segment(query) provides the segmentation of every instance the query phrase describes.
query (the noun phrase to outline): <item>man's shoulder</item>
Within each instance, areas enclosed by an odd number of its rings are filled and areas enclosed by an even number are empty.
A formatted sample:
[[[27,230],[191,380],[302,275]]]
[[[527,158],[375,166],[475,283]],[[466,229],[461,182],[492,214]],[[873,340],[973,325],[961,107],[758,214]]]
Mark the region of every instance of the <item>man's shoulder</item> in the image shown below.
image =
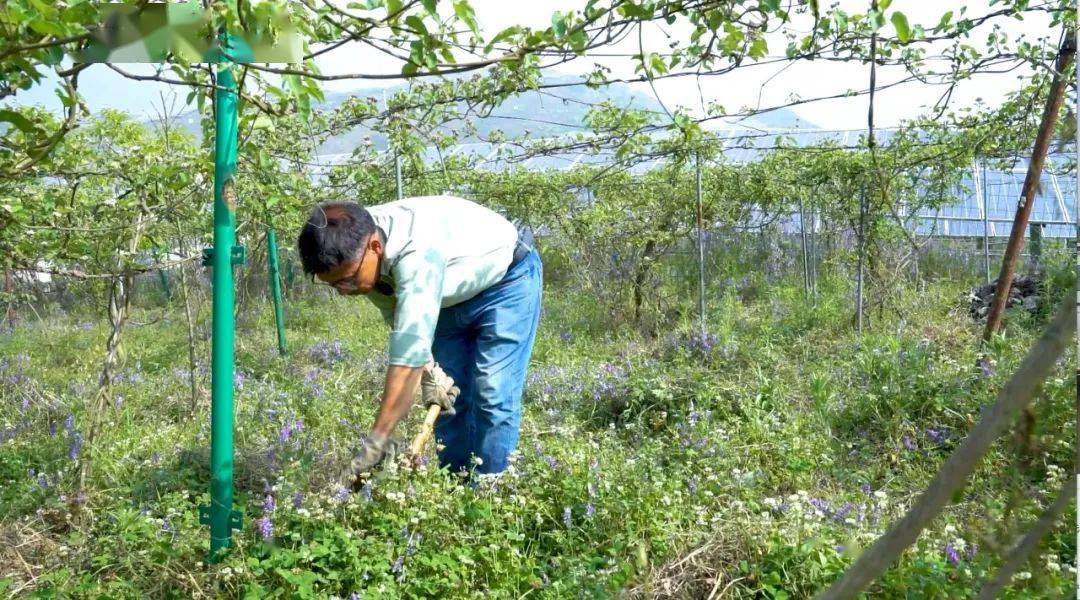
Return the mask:
[[[481,206],[470,200],[457,196],[446,194],[440,194],[438,195],[411,196],[385,203],[377,206],[389,208],[395,207],[404,208],[429,208],[443,206],[450,204],[463,204]]]

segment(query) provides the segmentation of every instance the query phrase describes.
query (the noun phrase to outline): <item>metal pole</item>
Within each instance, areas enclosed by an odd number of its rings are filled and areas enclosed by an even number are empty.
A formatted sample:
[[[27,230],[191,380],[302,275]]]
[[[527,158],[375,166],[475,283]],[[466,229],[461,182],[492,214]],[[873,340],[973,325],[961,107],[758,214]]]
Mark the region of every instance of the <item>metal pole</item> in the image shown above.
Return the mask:
[[[1032,271],[1038,272],[1041,266],[1042,248],[1042,231],[1043,227],[1042,223],[1036,222],[1029,222],[1030,249],[1029,254]]]
[[[235,218],[236,196],[233,179],[237,160],[237,101],[236,82],[228,62],[217,65],[217,86],[214,97],[215,117],[214,245],[211,259],[213,268],[212,337],[211,478],[211,502],[207,515],[211,531],[210,562],[221,560],[221,551],[231,545],[232,530],[239,527],[240,516],[233,511],[234,423],[234,281],[233,276],[234,250],[239,257],[241,251],[235,244]],[[222,33],[221,38],[222,47],[229,48],[229,35]]]
[[[706,332],[705,313],[705,282],[704,259],[704,242],[703,231],[704,227],[703,216],[702,185],[701,160],[700,152],[696,157],[696,186],[697,208],[697,228],[699,290],[699,317],[701,334],[703,338]]]
[[[1074,218],[1076,233],[1074,237],[1076,274],[1080,282],[1080,169],[1077,169],[1075,175],[1074,208],[1077,212]],[[1074,111],[1074,115],[1080,115],[1080,69],[1074,69],[1074,75],[1077,76],[1076,89],[1077,106]],[[1077,394],[1074,413],[1076,420],[1076,427],[1075,431],[1080,432],[1080,394]],[[1076,297],[1076,317],[1080,318],[1080,286],[1078,286]],[[1077,389],[1080,390],[1080,361],[1078,359],[1075,378]],[[1080,542],[1080,511],[1077,511],[1076,521],[1077,541]],[[1076,148],[1077,164],[1080,165],[1080,142],[1073,141]],[[1075,465],[1080,465],[1080,444],[1077,444],[1077,452]],[[1076,575],[1076,584],[1080,589],[1080,568]],[[1077,346],[1078,356],[1080,356],[1080,335],[1077,335]],[[1080,11],[1080,0],[1075,4]],[[1067,218],[1063,213],[1063,218]]]
[[[989,253],[989,226],[988,203],[988,194],[986,182],[986,164],[984,163],[981,169],[981,197],[983,209],[983,221],[984,227],[983,231],[984,253],[984,260],[986,283],[989,285],[991,281],[991,271]]]
[[[268,225],[267,232],[268,270],[269,281],[273,303],[279,354],[284,355],[287,351],[284,325],[283,306],[279,271],[277,242],[275,229]]]
[[[810,272],[807,242],[806,223],[806,214],[804,205],[804,201],[800,193],[799,205],[800,225],[801,244],[803,264],[804,286],[804,292],[808,298],[810,294]]]
[[[857,271],[856,294],[856,317],[857,331],[860,335],[863,330],[863,298],[864,276],[864,245],[865,229],[864,220],[865,216],[866,190],[864,186],[860,199],[860,208],[857,241]]]
[[[163,290],[166,300],[167,301],[171,301],[171,291],[167,272],[163,269],[159,269],[158,272],[159,277],[159,281]]]
[[[295,269],[293,260],[286,251],[285,270],[285,293],[291,293],[295,283]]]
[[[402,200],[404,192],[403,186],[401,158],[399,153],[395,152],[395,178],[396,184],[397,200]]]
[[[810,211],[811,215],[810,221],[811,225],[810,238],[810,243],[811,273],[813,305],[816,306],[816,302],[818,293],[818,268],[820,247],[820,242],[818,238],[818,212],[812,204]]]

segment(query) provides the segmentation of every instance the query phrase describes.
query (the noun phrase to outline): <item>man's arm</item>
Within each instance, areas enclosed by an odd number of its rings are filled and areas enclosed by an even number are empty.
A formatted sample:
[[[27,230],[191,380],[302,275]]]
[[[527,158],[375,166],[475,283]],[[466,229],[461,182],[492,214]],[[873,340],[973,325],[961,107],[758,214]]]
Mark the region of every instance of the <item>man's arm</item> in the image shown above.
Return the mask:
[[[395,427],[407,414],[413,402],[422,373],[428,366],[412,367],[397,365],[390,365],[387,370],[381,405],[372,430],[373,434],[389,438]]]
[[[394,278],[397,285],[397,295],[394,307],[394,323],[389,342],[389,360],[381,406],[372,433],[389,436],[399,421],[405,417],[415,397],[422,372],[433,364],[431,349],[436,325],[439,315],[445,264],[445,259],[436,249],[428,247],[416,249],[398,260],[393,269]]]

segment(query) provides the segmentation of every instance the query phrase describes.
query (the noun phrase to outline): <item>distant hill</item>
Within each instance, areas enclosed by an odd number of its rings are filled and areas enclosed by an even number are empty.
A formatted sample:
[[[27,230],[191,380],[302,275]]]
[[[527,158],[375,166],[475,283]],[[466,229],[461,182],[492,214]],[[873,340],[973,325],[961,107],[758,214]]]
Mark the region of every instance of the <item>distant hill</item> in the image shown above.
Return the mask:
[[[639,92],[626,84],[614,83],[596,90],[580,85],[528,91],[508,99],[487,116],[473,121],[480,136],[485,138],[498,129],[509,138],[529,137],[535,139],[580,131],[590,105],[607,100],[620,107],[662,111],[662,108],[652,95]],[[349,153],[360,145],[365,138],[370,138],[378,151],[387,147],[386,138],[365,127],[357,127],[330,138],[319,148],[320,154],[334,154]],[[801,127],[807,129],[817,129],[815,125],[802,119],[793,111],[781,109],[739,121],[739,126],[764,129]],[[328,92],[325,102],[317,104],[317,108],[327,110],[336,108],[349,98],[374,98],[380,105],[384,99],[403,89],[405,85],[388,88],[358,88],[345,92]],[[178,123],[196,135],[200,136],[200,124],[196,111],[187,111],[178,116]],[[572,83],[578,79],[569,77],[547,78],[548,83]],[[460,139],[464,143],[478,141],[476,136],[469,135]],[[709,128],[718,128],[715,124]]]

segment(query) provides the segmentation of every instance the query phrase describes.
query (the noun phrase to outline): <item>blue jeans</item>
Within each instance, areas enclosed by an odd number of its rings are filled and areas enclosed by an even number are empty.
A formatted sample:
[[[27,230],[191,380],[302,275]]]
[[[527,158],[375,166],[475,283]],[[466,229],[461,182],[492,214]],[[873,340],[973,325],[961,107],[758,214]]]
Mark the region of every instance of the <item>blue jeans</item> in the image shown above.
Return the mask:
[[[506,469],[509,455],[517,446],[522,412],[521,400],[529,362],[539,320],[542,291],[542,263],[534,249],[509,269],[502,280],[469,300],[441,310],[435,331],[432,351],[434,359],[455,381],[461,391],[455,404],[456,416],[440,418],[435,427],[436,439],[446,447],[439,453],[440,464],[454,472],[472,467],[471,456],[478,456],[483,462],[475,468],[477,473],[497,473]]]

